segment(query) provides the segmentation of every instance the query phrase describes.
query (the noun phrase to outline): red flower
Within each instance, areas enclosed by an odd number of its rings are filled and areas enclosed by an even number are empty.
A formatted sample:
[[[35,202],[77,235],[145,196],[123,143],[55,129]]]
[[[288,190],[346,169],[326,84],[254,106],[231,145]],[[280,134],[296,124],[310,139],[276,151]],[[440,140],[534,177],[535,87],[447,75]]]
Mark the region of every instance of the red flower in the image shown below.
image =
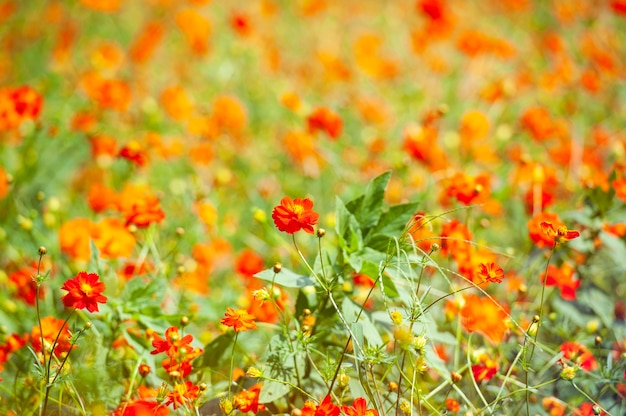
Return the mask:
[[[492,262],[487,264],[482,263],[478,266],[479,270],[478,271],[478,275],[483,278],[483,281],[495,283],[501,283],[504,276],[504,272],[502,268],[498,265]]]
[[[255,316],[242,309],[236,310],[228,307],[224,318],[219,322],[226,326],[232,327],[235,332],[244,332],[256,328]]]
[[[277,228],[281,231],[293,234],[298,231],[303,230],[308,233],[313,234],[314,232],[313,225],[317,224],[319,214],[313,211],[313,202],[307,198],[303,199],[299,198],[293,200],[289,197],[285,197],[281,200],[280,205],[275,207],[272,213],[272,217]]]
[[[580,236],[579,232],[574,230],[570,230],[564,225],[559,225],[555,227],[552,223],[548,222],[542,222],[541,225],[542,230],[549,238],[554,240],[556,244],[559,243],[571,240],[576,238]]]
[[[576,300],[576,290],[581,286],[581,281],[574,279],[575,275],[575,271],[573,267],[567,263],[563,263],[561,267],[559,268],[553,265],[548,265],[547,275],[545,281],[545,286],[557,286],[560,290],[562,298],[566,300]]]
[[[342,129],[342,121],[339,115],[324,107],[319,107],[310,114],[307,120],[308,129],[309,133],[314,133],[317,131],[323,131],[333,139],[337,139],[341,133]]]
[[[340,408],[336,405],[331,402],[331,398],[328,394],[321,403],[317,407],[315,412],[315,416],[339,416],[340,412]]]
[[[261,411],[265,410],[265,405],[258,402],[262,384],[262,382],[251,387],[247,390],[242,391],[237,394],[233,399],[233,406],[241,412],[246,413],[251,411],[255,414]]]
[[[598,365],[593,355],[587,348],[580,344],[576,342],[565,342],[561,345],[560,350],[563,354],[564,358],[573,362],[582,368],[583,370],[588,371],[596,369]]]
[[[152,346],[156,348],[150,354],[156,354],[164,352],[171,357],[179,353],[180,350],[184,350],[185,354],[190,352],[194,349],[190,344],[193,339],[192,335],[188,334],[181,338],[178,331],[179,331],[177,327],[173,326],[167,329],[165,333],[165,339],[162,339],[158,334],[154,333],[154,339],[152,342]]]
[[[354,399],[353,405],[349,407],[347,406],[342,406],[342,411],[348,416],[378,416],[377,410],[373,409],[367,409],[367,405],[365,399],[361,397]]]
[[[60,288],[69,292],[61,298],[65,306],[80,309],[86,308],[90,312],[99,312],[98,303],[106,303],[107,298],[101,294],[105,289],[104,283],[99,281],[99,275],[94,273],[80,272],[77,276],[64,282],[66,283]]]
[[[173,404],[174,409],[177,409],[180,404],[184,406],[186,402],[191,403],[198,399],[199,387],[194,385],[191,381],[187,381],[184,383],[176,384],[171,392],[167,394],[167,400],[165,405]]]
[[[486,354],[482,354],[479,358],[479,363],[471,366],[471,370],[474,378],[477,382],[484,381],[482,380],[488,381],[492,379],[496,374],[499,368],[499,366],[497,362],[493,360]]]

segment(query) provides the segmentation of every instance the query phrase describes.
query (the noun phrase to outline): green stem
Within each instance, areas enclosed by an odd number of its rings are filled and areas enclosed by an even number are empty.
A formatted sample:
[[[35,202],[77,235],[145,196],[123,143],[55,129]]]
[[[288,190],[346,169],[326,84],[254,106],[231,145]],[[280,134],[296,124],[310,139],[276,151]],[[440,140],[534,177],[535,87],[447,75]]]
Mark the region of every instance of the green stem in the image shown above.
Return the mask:
[[[233,343],[231,354],[230,367],[229,375],[228,396],[228,400],[231,401],[232,393],[231,395],[231,390],[233,382],[233,373],[234,359],[235,349],[238,337],[238,332],[235,332],[235,337]]]

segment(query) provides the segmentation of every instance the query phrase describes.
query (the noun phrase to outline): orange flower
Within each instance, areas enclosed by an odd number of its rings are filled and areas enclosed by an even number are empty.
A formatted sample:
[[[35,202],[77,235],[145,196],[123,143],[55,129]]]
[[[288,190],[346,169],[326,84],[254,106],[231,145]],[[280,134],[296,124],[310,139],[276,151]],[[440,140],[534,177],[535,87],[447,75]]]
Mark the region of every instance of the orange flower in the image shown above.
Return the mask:
[[[129,53],[132,61],[136,63],[145,63],[151,58],[156,48],[160,42],[163,36],[164,29],[161,23],[153,21],[146,24],[146,25],[131,45]]]
[[[566,300],[576,300],[576,291],[581,284],[581,280],[574,280],[574,275],[575,271],[573,267],[564,262],[560,269],[553,265],[549,265],[547,271],[547,276],[545,282],[546,286],[557,286],[560,290],[562,298]]]
[[[476,141],[486,137],[490,129],[489,121],[483,113],[477,110],[473,110],[464,114],[461,120],[460,131],[462,142],[465,146],[469,146]]]
[[[165,339],[161,338],[157,333],[154,333],[154,339],[152,342],[152,346],[156,349],[150,352],[153,354],[158,354],[163,352],[170,357],[177,355],[183,350],[185,354],[191,352],[194,348],[190,345],[193,340],[193,335],[188,334],[181,338],[180,336],[178,327],[172,326],[165,331]]]
[[[262,385],[262,382],[251,387],[247,390],[242,391],[237,394],[233,399],[233,407],[244,413],[248,412],[252,412],[255,414],[259,412],[265,410],[265,405],[259,403],[259,396]]]
[[[148,186],[143,185],[127,184],[124,188],[118,195],[118,210],[125,216],[126,224],[133,224],[139,227],[145,227],[152,223],[159,223],[165,218],[165,214],[161,209],[159,200]]]
[[[567,341],[563,343],[560,348],[564,358],[573,362],[581,368],[586,371],[595,370],[598,366],[598,365],[592,353],[584,346],[576,342]]]
[[[256,329],[255,316],[250,314],[246,311],[242,309],[236,310],[231,308],[227,308],[225,315],[225,317],[220,320],[220,323],[226,326],[232,327],[235,332],[243,332],[247,331],[251,329]]]
[[[0,166],[0,199],[4,198],[8,193],[9,191],[9,178],[2,166]]]
[[[485,335],[490,342],[495,345],[503,341],[508,329],[507,320],[507,316],[505,312],[489,298],[482,298],[476,295],[469,295],[464,298],[464,304],[460,312],[461,314],[463,327],[469,332],[477,331]]]
[[[263,258],[253,250],[248,248],[243,250],[239,255],[236,260],[235,269],[238,273],[246,277],[251,277],[255,274],[261,271],[265,268]]]
[[[113,411],[112,416],[166,416],[170,414],[170,410],[158,402],[144,399],[139,399],[131,402],[125,402],[120,405],[117,410]]]
[[[437,143],[438,131],[435,127],[427,125],[423,127],[413,126],[408,126],[405,130],[403,147],[406,152],[414,159],[424,163],[431,172],[442,170],[448,167],[447,157],[444,151]]]
[[[551,396],[552,397],[546,397],[542,399],[542,406],[547,412],[549,416],[565,416],[567,407],[566,404],[561,401],[555,397]]]
[[[134,235],[129,231],[124,223],[119,218],[105,218],[97,223],[92,225],[90,229],[90,236],[103,258],[111,258],[130,257],[133,253],[136,242]]]
[[[140,143],[136,140],[131,140],[122,148],[121,148],[118,154],[121,158],[128,160],[134,163],[139,166],[145,166],[148,162],[148,158],[147,149]]]
[[[120,6],[121,0],[79,0],[83,5],[94,10],[105,12],[113,12],[117,10]]]
[[[523,128],[529,132],[534,139],[539,140],[544,140],[554,135],[555,129],[554,122],[550,114],[545,108],[534,107],[525,110],[521,117],[520,121]]]
[[[167,394],[167,399],[165,403],[166,406],[173,405],[174,409],[177,409],[180,405],[184,406],[188,403],[190,404],[198,399],[199,390],[199,386],[193,385],[192,381],[187,381],[184,383],[179,383],[175,385],[172,391]]]
[[[43,330],[42,332],[39,325],[35,325],[32,329],[30,339],[35,352],[42,352],[42,333],[43,335],[44,346],[45,344],[49,349],[54,343],[57,339],[57,344],[54,350],[54,354],[58,356],[63,353],[69,352],[71,348],[76,348],[76,344],[72,347],[70,340],[71,334],[69,328],[64,325],[64,320],[56,318],[52,316],[41,318],[41,326]]]
[[[61,251],[73,259],[80,261],[88,261],[91,253],[90,247],[91,229],[93,225],[89,219],[83,218],[76,218],[62,224],[59,231],[59,238]]]
[[[308,116],[307,121],[308,131],[312,134],[318,131],[324,131],[331,139],[337,139],[341,133],[342,129],[342,120],[337,113],[334,112],[325,107],[320,107],[316,109]]]
[[[378,416],[377,410],[373,409],[367,409],[367,404],[365,399],[361,397],[354,399],[353,405],[349,407],[344,405],[340,409],[348,416]]]
[[[37,293],[37,287],[35,282],[33,279],[37,272],[36,267],[25,267],[9,274],[8,279],[11,285],[15,287],[17,291],[16,296],[25,302],[30,305],[35,305]],[[41,286],[39,296],[43,299],[45,286]]]
[[[440,239],[441,237],[441,255],[446,256],[450,253],[455,253],[461,251],[467,251],[473,237],[468,228],[457,220],[455,219],[443,224]]]
[[[480,263],[479,268],[478,275],[483,278],[484,281],[488,282],[497,283],[501,283],[504,277],[504,272],[502,268],[498,265],[492,262],[488,264]]]
[[[530,219],[527,223],[530,238],[538,248],[551,247],[560,242],[566,241],[579,237],[579,231],[568,230],[557,214],[545,212],[541,212]]]
[[[211,22],[202,15],[192,8],[184,8],[177,13],[175,18],[176,24],[183,33],[187,42],[194,53],[198,55],[205,55],[208,51],[208,43],[211,32]]]
[[[621,178],[623,179],[618,179],[614,180],[611,184],[615,191],[615,196],[625,202],[626,202],[626,178]]]
[[[247,115],[246,108],[242,102],[237,97],[229,95],[222,95],[215,98],[212,107],[211,121],[219,131],[228,134],[237,138],[243,131],[247,124]]]
[[[303,230],[310,234],[314,233],[313,225],[317,224],[319,214],[313,211],[313,202],[307,198],[297,198],[293,200],[289,197],[285,197],[280,201],[280,205],[276,206],[272,213],[272,217],[278,230],[292,234],[298,231]]]
[[[489,183],[491,178],[486,174],[482,174],[474,177],[458,171],[453,177],[449,179],[449,184],[445,191],[446,196],[454,198],[462,204],[467,205],[483,202],[488,198],[490,191]]]
[[[460,412],[460,406],[459,402],[455,399],[450,397],[447,397],[445,403],[446,409],[450,412],[455,413]]]
[[[102,293],[105,289],[105,284],[99,280],[99,275],[94,273],[80,272],[77,276],[66,281],[61,288],[69,292],[61,298],[66,307],[70,307],[78,309],[86,309],[90,312],[99,312],[98,303],[106,303],[107,299]]]
[[[579,237],[580,233],[574,230],[570,230],[564,225],[559,225],[555,227],[551,222],[545,221],[541,223],[542,232],[548,236],[548,238],[553,239],[556,244],[572,240]]]
[[[174,86],[165,89],[162,93],[160,99],[165,110],[170,117],[175,120],[184,120],[190,117],[194,109],[194,107],[188,95],[182,87],[178,86]]]

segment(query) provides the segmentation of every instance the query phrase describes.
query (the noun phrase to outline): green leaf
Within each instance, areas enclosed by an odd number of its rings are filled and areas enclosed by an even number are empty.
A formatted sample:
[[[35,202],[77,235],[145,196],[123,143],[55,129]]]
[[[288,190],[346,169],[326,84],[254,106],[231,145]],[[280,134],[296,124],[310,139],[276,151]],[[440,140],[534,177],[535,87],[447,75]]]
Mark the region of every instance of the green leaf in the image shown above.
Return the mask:
[[[375,229],[375,234],[381,234],[396,237],[403,232],[406,226],[417,211],[419,203],[415,202],[392,206],[385,212],[381,216]]]
[[[278,382],[269,380],[265,380],[259,394],[259,403],[269,403],[274,401],[284,396],[289,393],[290,389],[288,385]]]
[[[272,269],[266,269],[254,275],[254,277],[270,282],[273,282],[284,287],[297,288],[316,285],[316,282],[312,277],[304,275],[300,275],[288,269],[283,267],[279,273],[275,273]]]
[[[234,338],[234,333],[229,332],[219,336],[211,342],[204,347],[204,352],[201,363],[198,367],[216,367],[222,362],[221,358],[228,348],[232,343]]]
[[[349,202],[346,207],[356,218],[364,235],[367,235],[372,227],[378,223],[382,213],[382,209],[384,201],[384,193],[391,176],[391,171],[382,174],[370,181],[366,187],[364,195]]]
[[[578,301],[582,304],[592,309],[601,321],[603,325],[610,329],[613,325],[613,303],[609,297],[598,289],[592,288],[578,292]]]

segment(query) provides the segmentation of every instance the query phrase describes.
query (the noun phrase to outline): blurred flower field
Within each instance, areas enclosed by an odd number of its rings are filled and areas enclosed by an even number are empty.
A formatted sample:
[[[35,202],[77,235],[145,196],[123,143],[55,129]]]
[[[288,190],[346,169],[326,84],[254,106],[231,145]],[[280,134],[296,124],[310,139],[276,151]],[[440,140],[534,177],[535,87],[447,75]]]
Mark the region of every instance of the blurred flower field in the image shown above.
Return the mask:
[[[340,0],[247,0],[0,0],[0,415],[182,415],[287,414],[295,416],[474,415],[626,415],[626,0]]]

